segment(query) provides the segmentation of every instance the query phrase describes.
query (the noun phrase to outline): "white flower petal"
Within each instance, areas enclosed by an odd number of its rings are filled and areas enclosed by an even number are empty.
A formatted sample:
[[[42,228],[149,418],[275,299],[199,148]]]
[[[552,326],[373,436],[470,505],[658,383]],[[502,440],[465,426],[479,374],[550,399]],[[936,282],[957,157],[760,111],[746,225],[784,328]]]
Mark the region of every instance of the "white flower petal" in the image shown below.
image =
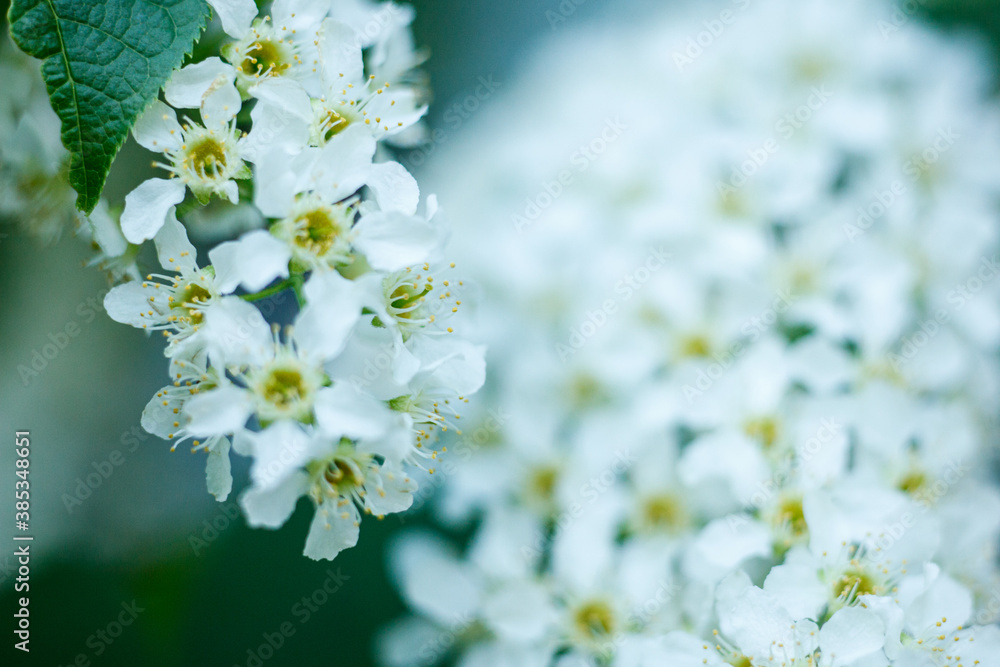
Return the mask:
[[[295,341],[304,349],[321,358],[331,358],[340,353],[350,333],[360,316],[361,309],[360,298],[352,282],[345,279],[337,273],[332,272],[315,272],[303,288],[308,302],[296,319],[294,331]]]
[[[218,79],[226,80],[231,83],[235,80],[235,71],[233,66],[214,56],[197,63],[185,66],[175,71],[164,87],[164,97],[170,105],[176,108],[184,108],[193,109],[200,108],[204,96]]]
[[[484,605],[483,612],[484,621],[495,631],[500,638],[520,644],[529,644],[542,640],[552,628],[558,619],[550,593],[541,584],[530,581],[513,581],[488,597]]]
[[[735,569],[744,561],[753,557],[766,557],[772,553],[771,536],[768,530],[753,519],[745,515],[732,515],[711,521],[698,535],[685,555],[684,568],[686,574],[696,580],[709,583],[717,581]]]
[[[242,105],[241,97],[232,79],[226,76],[221,76],[212,82],[201,101],[200,105],[202,121],[206,128],[222,133],[229,133],[228,123],[240,112]]]
[[[885,643],[885,626],[877,613],[861,607],[855,606],[839,610],[823,626],[818,637],[823,657],[832,656],[831,667],[843,667],[882,650]]]
[[[740,593],[732,596],[720,597],[717,607],[721,630],[726,637],[735,642],[742,652],[748,655],[769,655],[770,647],[775,643],[791,646],[795,644],[795,635],[791,616],[776,600],[757,587],[749,585]]]
[[[404,511],[413,504],[413,494],[417,489],[417,483],[400,467],[387,462],[366,486],[365,505],[376,517]]]
[[[150,151],[162,153],[180,148],[183,134],[181,125],[177,122],[175,110],[158,100],[154,100],[142,115],[137,120],[132,130],[133,135],[139,144]]]
[[[289,247],[264,230],[256,230],[243,235],[240,239],[221,244],[209,252],[210,261],[215,269],[218,287],[221,293],[230,293],[241,284],[249,293],[258,292],[277,278],[286,278],[289,274],[288,264],[292,254]]]
[[[334,438],[347,437],[353,439],[375,439],[382,436],[393,417],[393,412],[383,403],[357,390],[348,383],[341,382],[317,392],[314,408],[318,424],[327,436]]]
[[[94,239],[106,257],[113,258],[123,255],[128,249],[128,243],[123,235],[118,221],[111,216],[106,199],[101,199],[90,216],[85,216]]]
[[[104,299],[104,307],[107,313],[114,321],[140,328],[148,322],[140,315],[149,310],[149,292],[136,282],[129,282],[112,288]]]
[[[218,13],[224,31],[233,38],[240,39],[248,32],[253,20],[257,15],[257,8],[254,0],[207,0],[213,9]]]
[[[250,89],[249,93],[259,101],[257,106],[270,107],[285,112],[307,124],[313,121],[313,108],[308,94],[299,82],[289,79],[273,77],[267,77]]]
[[[171,208],[168,212],[163,227],[159,230],[154,238],[154,243],[161,266],[169,270],[180,272],[197,270],[197,259],[196,250],[189,240],[185,228],[176,218],[175,209]]]
[[[425,532],[411,532],[402,536],[394,546],[391,555],[392,567],[408,602],[414,609],[444,625],[450,625],[475,614],[480,603],[482,594],[482,581],[476,570],[455,556],[440,537]]]
[[[208,491],[220,502],[225,501],[232,489],[231,463],[229,454],[231,446],[228,438],[220,438],[214,446],[209,447],[206,465],[206,481]]]
[[[310,439],[295,422],[281,421],[272,425],[257,435],[254,439],[253,455],[255,460],[251,469],[251,478],[256,488],[265,489],[277,486],[296,470],[304,466],[311,458]]]
[[[197,334],[203,341],[213,363],[218,366],[237,365],[260,365],[273,356],[273,341],[270,326],[254,305],[238,297],[225,297],[206,311],[204,323]]]
[[[353,27],[333,19],[325,19],[322,24],[319,41],[319,50],[323,81],[329,89],[338,90],[347,83],[354,84],[364,79],[364,69],[361,46],[362,40]]]
[[[765,579],[764,590],[775,597],[791,614],[794,618],[817,618],[827,601],[828,593],[827,587],[818,579],[816,565],[787,562],[772,569]]]
[[[177,398],[165,399],[164,392],[171,387],[166,387],[155,395],[147,404],[143,411],[140,423],[144,430],[163,439],[167,438],[178,429],[172,425],[179,420],[173,410],[183,407],[183,402]]]
[[[434,385],[446,387],[461,395],[473,394],[482,387],[486,377],[485,346],[472,344],[461,339],[435,338],[424,336],[413,342],[412,351],[415,357],[420,360],[420,372],[432,375]]]
[[[163,179],[153,178],[142,183],[126,196],[124,210],[121,217],[121,226],[124,236],[130,243],[137,244],[154,237],[164,223],[170,209],[184,200],[186,188],[179,179]]]
[[[376,141],[362,125],[351,125],[328,141],[321,149],[313,154],[313,161],[305,177],[297,187],[297,191],[312,190],[328,201],[339,201],[353,194],[367,183],[376,147]]]
[[[298,499],[308,491],[309,485],[308,475],[304,472],[299,471],[286,478],[281,484],[269,489],[263,489],[252,487],[245,492],[240,499],[240,503],[245,513],[248,525],[256,527],[278,528],[284,524],[294,511]]]
[[[240,153],[243,158],[258,165],[258,170],[268,167],[268,159],[261,159],[273,154],[283,154],[286,160],[288,155],[300,152],[309,142],[310,133],[311,111],[309,118],[302,118],[268,101],[261,99],[251,110],[252,127],[247,136],[240,140]],[[262,84],[250,90],[251,94],[257,94],[263,89],[270,89],[271,85]],[[286,174],[289,183],[294,182],[292,174]],[[282,217],[284,208],[280,214],[268,213],[273,217]],[[269,77],[266,82],[278,81]],[[265,172],[277,171],[273,169]]]
[[[428,261],[433,251],[443,242],[446,235],[440,228],[418,217],[406,215],[399,212],[375,212],[364,216],[355,227],[357,236],[354,242],[355,247],[363,253],[372,267],[382,271],[395,271]]]
[[[419,202],[420,194],[419,187],[414,177],[400,163],[391,161],[373,165],[367,183],[383,212],[397,211],[411,217],[416,213]]]
[[[246,390],[230,385],[213,389],[196,395],[185,404],[183,413],[188,420],[186,427],[191,434],[204,437],[229,435],[243,428],[252,411],[250,400]]]
[[[359,534],[360,517],[354,504],[349,501],[340,506],[336,500],[326,500],[317,510],[311,525],[303,554],[314,560],[331,560],[344,549],[356,546]]]

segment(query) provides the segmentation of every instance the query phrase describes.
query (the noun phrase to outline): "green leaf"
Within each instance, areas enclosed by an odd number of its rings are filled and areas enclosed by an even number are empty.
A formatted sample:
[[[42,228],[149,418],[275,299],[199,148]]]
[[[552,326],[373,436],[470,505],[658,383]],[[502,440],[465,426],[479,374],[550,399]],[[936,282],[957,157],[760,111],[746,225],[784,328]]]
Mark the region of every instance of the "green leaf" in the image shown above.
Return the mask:
[[[98,202],[112,162],[135,122],[188,53],[204,27],[210,10],[202,0],[13,0],[8,15],[12,37],[23,51],[42,60],[42,72],[54,110],[61,120],[61,139],[70,154],[70,183],[78,194],[77,207],[88,214]]]

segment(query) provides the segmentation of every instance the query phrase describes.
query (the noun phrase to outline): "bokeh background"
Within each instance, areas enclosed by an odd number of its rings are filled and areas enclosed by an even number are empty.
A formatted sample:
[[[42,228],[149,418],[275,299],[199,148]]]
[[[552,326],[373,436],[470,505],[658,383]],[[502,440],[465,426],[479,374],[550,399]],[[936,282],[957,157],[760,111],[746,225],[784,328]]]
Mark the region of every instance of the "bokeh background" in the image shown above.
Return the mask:
[[[1,664],[192,666],[313,665],[374,666],[377,631],[404,611],[387,568],[387,547],[396,532],[428,520],[425,511],[366,523],[360,544],[331,563],[309,561],[301,553],[310,513],[303,500],[295,517],[279,531],[248,530],[236,511],[234,497],[220,506],[204,491],[203,456],[170,451],[166,443],[143,433],[138,420],[146,401],[166,381],[161,341],[112,322],[98,308],[107,285],[100,272],[83,266],[89,249],[68,232],[56,245],[44,247],[6,223],[0,227],[0,422],[5,445],[0,448],[0,538],[0,598]],[[650,0],[586,0],[555,29],[546,16],[561,0],[416,0],[415,38],[432,54],[427,66],[435,96],[429,119],[431,127],[447,127],[450,139],[476,130],[473,117],[455,127],[448,109],[474,92],[484,77],[500,84],[497,96],[531,64],[531,54],[562,31],[595,21],[641,21]],[[31,430],[32,549],[31,606],[32,649],[28,661],[12,649],[10,613],[14,610],[13,507],[13,431]],[[978,32],[1000,45],[1000,6],[993,0],[925,0],[922,15],[946,29]],[[149,155],[129,143],[113,169],[106,195],[116,202],[149,174]],[[38,375],[25,379],[18,369],[71,322],[80,329]],[[415,173],[449,147],[444,142],[402,157]],[[287,622],[295,632],[258,663],[250,656]],[[124,606],[142,610],[117,638],[98,632],[114,632]],[[246,468],[234,459],[235,490],[245,485]]]

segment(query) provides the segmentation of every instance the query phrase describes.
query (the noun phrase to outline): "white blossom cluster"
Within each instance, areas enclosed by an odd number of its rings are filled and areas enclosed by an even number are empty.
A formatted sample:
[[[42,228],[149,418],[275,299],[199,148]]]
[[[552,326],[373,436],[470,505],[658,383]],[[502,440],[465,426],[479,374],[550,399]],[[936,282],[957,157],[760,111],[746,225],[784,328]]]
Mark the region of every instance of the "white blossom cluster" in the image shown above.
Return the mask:
[[[893,3],[854,0],[705,3],[622,27],[570,28],[534,63],[523,81],[478,118],[437,163],[450,203],[484,214],[455,240],[483,286],[492,378],[480,400],[493,414],[453,448],[434,507],[441,522],[472,537],[461,547],[425,529],[402,537],[393,555],[402,593],[414,612],[388,628],[381,644],[384,664],[399,667],[453,660],[462,667],[703,667],[943,667],[1000,666],[999,499],[995,474],[1000,340],[1000,133],[985,49],[933,31]]]
[[[252,0],[215,0],[212,4],[227,35],[218,53],[178,69],[132,130],[137,143],[156,154],[164,176],[147,179],[126,196],[120,219],[103,202],[89,219],[88,232],[100,252],[96,261],[119,283],[105,296],[104,305],[113,320],[165,336],[170,382],[151,399],[141,420],[148,432],[207,454],[207,488],[220,502],[232,489],[230,450],[251,458],[251,485],[239,498],[249,524],[271,528],[282,526],[305,495],[317,509],[304,549],[311,559],[331,559],[358,541],[361,512],[381,517],[407,509],[413,503],[413,470],[433,470],[438,432],[458,428],[467,397],[485,381],[484,351],[455,332],[466,286],[442,252],[447,238],[433,194],[421,206],[419,186],[408,171],[390,157],[391,148],[421,141],[426,92],[410,30],[412,7],[366,0],[276,0],[264,16]],[[233,216],[257,222],[236,239],[214,245],[202,262],[182,220],[220,229],[203,236],[226,237]],[[152,240],[161,269],[142,278],[136,267],[146,240]],[[290,325],[267,322],[291,310],[268,298],[280,295],[299,306]],[[44,174],[68,192],[58,167],[46,164]],[[65,170],[65,152],[56,147],[54,164]],[[38,133],[58,142],[57,128]],[[18,215],[34,216],[27,204]]]
[[[0,79],[5,83],[0,89],[0,223],[16,225],[42,242],[53,242],[60,237],[64,229],[72,225],[74,196],[65,176],[68,166],[67,154],[60,141],[59,120],[51,108],[35,61],[17,50],[9,36],[0,37]]]

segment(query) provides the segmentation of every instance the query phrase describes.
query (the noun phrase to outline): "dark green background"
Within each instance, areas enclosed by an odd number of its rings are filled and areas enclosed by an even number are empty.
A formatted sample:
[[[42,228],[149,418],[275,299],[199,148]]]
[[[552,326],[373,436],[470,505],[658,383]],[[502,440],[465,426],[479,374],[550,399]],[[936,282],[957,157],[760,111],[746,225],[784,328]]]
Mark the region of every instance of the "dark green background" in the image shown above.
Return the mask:
[[[75,537],[60,543],[59,551],[33,563],[31,585],[32,651],[27,661],[17,653],[0,664],[67,665],[81,652],[95,665],[228,667],[247,664],[247,650],[261,645],[263,635],[290,621],[296,632],[265,665],[371,666],[375,632],[405,609],[392,587],[386,564],[387,539],[401,528],[399,519],[365,520],[360,546],[344,553],[333,564],[312,562],[300,555],[311,514],[303,500],[292,520],[280,531],[250,531],[237,519],[196,557],[187,538],[204,530],[203,521],[220,516],[218,508],[204,498],[201,458],[168,451],[150,439],[73,516],[64,512],[57,498],[67,489],[64,481],[46,488],[47,471],[36,463],[32,476],[34,494],[51,493],[52,521],[81,521]],[[102,443],[103,434],[123,434],[134,425],[149,396],[162,384],[160,374],[147,371],[162,366],[161,343],[99,317],[35,386],[32,415],[12,414],[0,404],[4,434],[28,425],[38,446],[52,449],[78,447],[55,426],[64,425],[91,449],[73,476],[85,474],[88,463],[121,446],[117,435]],[[450,102],[473,92],[481,75],[507,82],[551,30],[544,13],[559,0],[488,2],[464,0],[418,0],[417,41],[433,52],[428,66],[437,100],[430,121],[437,124]],[[0,335],[4,341],[3,380],[8,391],[20,391],[15,368],[38,342],[36,337],[54,328],[34,321],[48,317],[59,325],[83,298],[103,288],[98,272],[79,266],[87,251],[72,237],[47,250],[3,227],[10,237],[0,239]],[[103,548],[122,541],[120,517],[144,488],[156,490],[151,507],[174,517],[174,508],[185,508],[160,538],[146,534],[123,547]],[[981,30],[1000,43],[1000,9],[984,1],[951,2],[933,11],[933,19],[949,26]],[[87,638],[116,618],[123,603],[134,600],[146,611],[99,657]],[[291,607],[321,586],[330,568],[350,578],[306,624]],[[129,145],[112,174],[111,198],[120,197],[147,175],[133,166],[149,158]],[[588,0],[570,21],[582,21],[604,12],[626,18],[640,1]],[[11,656],[13,596],[8,578],[0,595],[2,654]],[[13,483],[6,451],[0,476],[0,498]],[[245,481],[245,468],[237,467],[237,490]],[[419,523],[423,518],[410,516],[406,523]],[[155,527],[159,515],[147,519]]]

